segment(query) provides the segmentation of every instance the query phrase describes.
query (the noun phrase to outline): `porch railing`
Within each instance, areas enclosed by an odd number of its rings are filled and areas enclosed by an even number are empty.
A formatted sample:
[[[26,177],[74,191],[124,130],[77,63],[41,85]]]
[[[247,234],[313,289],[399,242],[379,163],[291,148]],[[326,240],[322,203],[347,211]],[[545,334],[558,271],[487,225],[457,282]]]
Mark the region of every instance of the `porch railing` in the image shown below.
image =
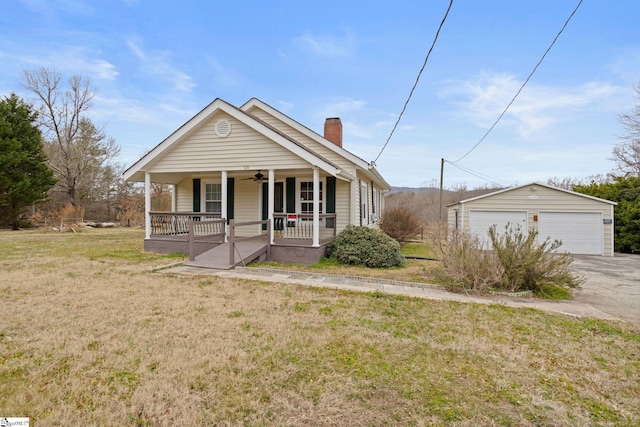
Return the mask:
[[[274,213],[274,221],[273,230],[274,238],[287,239],[293,239],[306,240],[313,239],[313,214],[294,214]],[[336,213],[330,213],[328,214],[320,214],[320,240],[330,239],[336,236]]]
[[[195,212],[150,212],[151,220],[151,236],[158,237],[178,236],[188,240],[189,234],[189,222],[199,223],[194,228],[194,236],[205,236],[215,234],[224,233],[224,221],[219,214]],[[313,214],[296,214],[274,213],[272,232],[275,239],[296,240],[313,240]],[[332,240],[336,235],[336,213],[320,214],[320,241]],[[220,227],[222,230],[207,227]]]
[[[258,252],[262,253],[266,253],[266,259],[270,261],[271,243],[271,224],[269,220],[245,222],[236,222],[232,218],[229,222],[229,233],[228,237],[229,247],[229,264],[235,265],[235,254],[238,253],[240,261],[244,263],[244,257],[250,254],[241,254],[237,246],[238,242],[253,240],[264,241],[265,243],[264,247]],[[266,233],[243,237],[236,236],[236,229],[243,226],[254,226],[257,225],[266,225]]]
[[[150,212],[151,220],[151,236],[187,236],[189,232],[189,221],[208,221],[221,218],[221,214],[209,213],[187,212]]]
[[[191,219],[188,222],[188,226],[189,260],[194,261],[196,254],[196,250],[195,246],[196,241],[203,241],[224,244],[226,231],[226,219],[197,220]]]

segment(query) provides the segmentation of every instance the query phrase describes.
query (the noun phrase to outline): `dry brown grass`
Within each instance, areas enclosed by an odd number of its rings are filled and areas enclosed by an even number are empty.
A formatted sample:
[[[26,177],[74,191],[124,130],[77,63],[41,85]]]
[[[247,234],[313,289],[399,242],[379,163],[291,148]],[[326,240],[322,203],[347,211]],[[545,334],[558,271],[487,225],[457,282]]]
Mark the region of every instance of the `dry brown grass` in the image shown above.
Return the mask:
[[[177,260],[141,252],[143,234],[139,231],[102,229],[73,234],[0,231],[0,416],[29,416],[35,425],[454,425],[640,425],[640,329],[627,324],[575,319],[529,310],[356,293],[201,276],[178,277],[151,273],[149,269]]]
[[[440,264],[436,261],[407,259],[404,266],[387,268],[373,269],[364,267],[348,265],[343,265],[335,263],[331,260],[324,260],[317,264],[311,266],[307,266],[299,264],[285,264],[266,262],[255,263],[250,265],[252,267],[258,267],[284,269],[288,270],[310,272],[319,272],[327,274],[368,277],[372,277],[400,281],[420,283],[428,283],[437,284],[439,278]]]

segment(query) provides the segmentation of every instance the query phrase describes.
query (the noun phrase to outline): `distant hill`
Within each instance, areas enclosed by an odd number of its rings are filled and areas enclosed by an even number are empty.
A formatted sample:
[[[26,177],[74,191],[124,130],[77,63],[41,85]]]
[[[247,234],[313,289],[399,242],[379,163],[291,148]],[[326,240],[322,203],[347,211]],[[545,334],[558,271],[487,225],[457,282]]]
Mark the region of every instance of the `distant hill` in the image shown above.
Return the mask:
[[[421,187],[417,188],[411,187],[392,187],[392,191],[388,194],[401,193],[399,192],[408,193],[439,193],[440,189],[437,187]],[[444,193],[449,193],[452,191],[444,189]]]
[[[392,209],[402,207],[410,210],[417,214],[419,218],[424,224],[428,224],[440,221],[441,217],[440,206],[446,216],[446,206],[466,199],[495,191],[497,189],[485,188],[481,188],[469,190],[463,187],[455,190],[444,190],[441,196],[439,187],[429,186],[424,187],[392,187],[391,192],[386,194],[385,203],[385,209]]]

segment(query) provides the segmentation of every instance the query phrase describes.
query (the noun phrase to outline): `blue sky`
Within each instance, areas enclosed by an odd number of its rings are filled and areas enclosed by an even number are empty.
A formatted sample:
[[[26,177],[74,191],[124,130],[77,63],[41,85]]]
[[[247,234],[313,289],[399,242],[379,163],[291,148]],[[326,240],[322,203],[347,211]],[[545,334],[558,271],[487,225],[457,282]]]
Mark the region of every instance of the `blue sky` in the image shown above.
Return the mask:
[[[403,106],[448,5],[448,0],[403,1],[274,1],[54,0],[4,0],[0,20],[0,96],[15,92],[28,100],[30,96],[21,85],[22,70],[50,66],[67,78],[75,74],[89,78],[98,92],[90,115],[121,147],[120,161],[127,167],[213,100],[219,97],[238,106],[255,96],[320,134],[326,117],[342,117],[344,147],[369,162],[378,156]],[[501,185],[521,185],[554,177],[580,178],[609,172],[616,166],[609,158],[623,131],[617,115],[629,111],[636,102],[634,87],[640,83],[640,2],[636,0],[585,0],[527,86],[492,133],[458,165],[487,176]],[[456,0],[402,120],[376,165],[393,186],[438,185],[441,157],[451,162],[463,156],[484,135],[522,84],[577,4],[577,0],[498,1]],[[447,163],[444,176],[445,187],[480,186],[488,183]]]

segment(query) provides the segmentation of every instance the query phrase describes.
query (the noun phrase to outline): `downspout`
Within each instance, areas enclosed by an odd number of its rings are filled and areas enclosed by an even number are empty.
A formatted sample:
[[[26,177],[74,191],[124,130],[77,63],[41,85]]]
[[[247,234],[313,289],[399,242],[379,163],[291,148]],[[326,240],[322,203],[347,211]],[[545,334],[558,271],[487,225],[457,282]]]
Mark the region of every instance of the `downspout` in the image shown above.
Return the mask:
[[[362,201],[361,199],[362,197],[362,186],[361,179],[358,179],[357,191],[358,193],[358,203],[359,221],[359,225],[362,226],[364,225],[363,222]],[[366,198],[366,193],[365,196]]]
[[[610,252],[611,258],[615,256],[614,236],[615,228],[614,207],[614,205],[611,205],[611,226],[610,224],[611,230],[611,247]]]
[[[370,213],[371,211],[370,218],[371,219],[370,223],[375,223],[378,221],[374,221],[374,216],[376,213],[375,207],[374,182],[373,180],[370,181],[371,187],[371,206]]]
[[[351,196],[350,225],[356,225],[357,220],[358,204],[357,179],[353,178],[350,183]]]

